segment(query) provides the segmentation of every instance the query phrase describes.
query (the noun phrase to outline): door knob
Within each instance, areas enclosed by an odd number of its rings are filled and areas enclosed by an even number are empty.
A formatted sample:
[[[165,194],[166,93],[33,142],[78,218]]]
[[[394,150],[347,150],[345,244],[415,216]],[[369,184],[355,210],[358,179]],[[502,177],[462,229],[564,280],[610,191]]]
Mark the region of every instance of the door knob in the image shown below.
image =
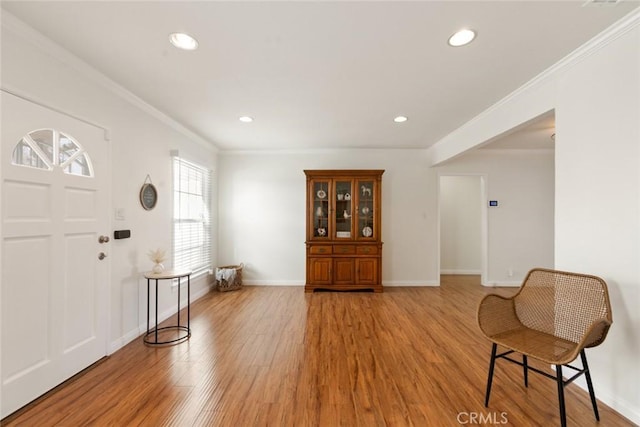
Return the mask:
[[[99,243],[106,243],[110,241],[109,237],[105,235],[100,235],[98,241],[99,239]]]
[[[103,252],[100,252],[98,256],[98,259],[101,260],[102,260],[108,256]]]

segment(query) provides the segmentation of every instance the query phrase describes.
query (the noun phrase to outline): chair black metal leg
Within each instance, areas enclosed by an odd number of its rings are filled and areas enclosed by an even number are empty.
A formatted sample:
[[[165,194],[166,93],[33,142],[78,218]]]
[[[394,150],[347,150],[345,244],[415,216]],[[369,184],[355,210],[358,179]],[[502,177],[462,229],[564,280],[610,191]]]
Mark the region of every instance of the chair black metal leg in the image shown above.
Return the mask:
[[[525,387],[528,387],[528,360],[526,355],[523,355],[523,365],[524,383]]]
[[[595,417],[598,422],[600,420],[598,411],[597,404],[591,378],[584,349],[580,352],[581,356],[581,359],[588,388],[590,396]]]
[[[487,386],[485,398],[485,407],[488,407],[491,389],[494,370],[496,356],[497,350],[497,344],[493,343],[492,346],[492,350],[490,364],[489,369]]]
[[[561,425],[562,427],[566,427],[566,416],[564,396],[564,382],[562,374],[562,365],[556,365],[556,377],[558,392],[559,406]]]

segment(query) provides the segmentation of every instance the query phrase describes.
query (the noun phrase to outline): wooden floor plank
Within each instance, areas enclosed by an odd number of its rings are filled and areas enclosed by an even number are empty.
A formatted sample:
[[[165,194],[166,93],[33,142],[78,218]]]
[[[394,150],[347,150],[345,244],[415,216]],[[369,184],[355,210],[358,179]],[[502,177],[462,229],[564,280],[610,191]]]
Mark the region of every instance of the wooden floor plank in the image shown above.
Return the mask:
[[[79,426],[94,425],[187,426],[438,426],[509,424],[514,426],[559,425],[555,382],[531,374],[529,388],[523,387],[520,367],[497,363],[490,407],[482,406],[491,344],[481,337],[475,318],[477,303],[488,291],[511,295],[516,289],[489,289],[481,287],[476,276],[442,276],[442,287],[387,288],[380,294],[357,292],[319,292],[306,295],[301,287],[246,287],[237,292],[211,293],[192,304],[192,336],[189,341],[172,347],[156,348],[146,347],[140,338],[27,407],[2,421],[2,426]],[[572,383],[566,391],[568,425],[584,427],[634,425],[600,402],[601,423],[594,421],[588,394]],[[471,414],[482,418],[470,423]]]

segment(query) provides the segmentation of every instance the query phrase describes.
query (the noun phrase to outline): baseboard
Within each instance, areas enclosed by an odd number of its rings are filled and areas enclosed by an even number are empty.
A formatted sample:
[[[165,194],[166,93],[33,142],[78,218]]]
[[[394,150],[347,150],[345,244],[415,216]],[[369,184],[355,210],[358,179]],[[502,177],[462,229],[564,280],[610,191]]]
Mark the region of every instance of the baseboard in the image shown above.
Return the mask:
[[[121,337],[113,341],[109,344],[108,355],[112,354],[128,344],[138,338],[146,332],[147,324],[140,324],[138,327],[131,330]],[[211,291],[212,287],[208,285],[203,288],[192,293],[191,296],[191,303],[193,303],[204,296]],[[158,323],[163,321],[176,314],[176,307],[171,307],[161,313],[158,313]]]
[[[243,285],[252,286],[304,286],[306,282],[299,280],[243,280]]]
[[[607,390],[603,390],[596,384],[594,384],[597,399],[604,403],[612,409],[628,419],[636,425],[640,425],[640,409],[624,399],[621,399],[619,395],[615,396],[610,393],[607,393]],[[580,387],[584,389],[588,394],[588,390],[585,385],[579,384]]]
[[[640,409],[634,406],[634,405],[618,396],[608,393],[606,389],[604,390],[596,383],[594,383],[594,387],[597,400],[598,400],[605,404],[618,413],[625,417],[633,423],[640,426]],[[584,376],[581,376],[572,382],[582,389],[588,394],[589,392]],[[555,365],[550,365],[551,370],[556,371]],[[568,378],[566,375],[562,375],[566,378]]]
[[[522,285],[522,281],[489,281],[485,283],[482,283],[483,286],[490,287],[519,287]]]
[[[291,280],[243,280],[243,285],[250,286],[299,286],[301,287],[305,285],[305,281]],[[383,282],[383,286],[394,287],[428,287],[439,286],[439,281],[431,281],[417,280],[415,281],[395,281]]]
[[[481,275],[483,271],[479,270],[475,270],[453,269],[441,269],[439,274],[450,275]]]
[[[121,348],[133,341],[140,336],[140,332],[139,328],[136,328],[126,333],[126,334],[110,343],[108,351],[108,356],[114,353]]]
[[[388,287],[435,287],[440,286],[439,281],[423,281],[417,280],[415,281],[395,281],[383,282],[383,286]]]

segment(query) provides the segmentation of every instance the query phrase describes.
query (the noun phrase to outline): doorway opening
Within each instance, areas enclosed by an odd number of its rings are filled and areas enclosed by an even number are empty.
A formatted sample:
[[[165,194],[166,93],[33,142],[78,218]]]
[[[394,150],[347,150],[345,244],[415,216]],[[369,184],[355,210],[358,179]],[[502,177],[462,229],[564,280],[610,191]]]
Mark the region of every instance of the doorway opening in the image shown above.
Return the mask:
[[[439,275],[441,282],[451,276],[457,276],[457,282],[473,284],[484,284],[487,272],[487,218],[485,202],[486,175],[481,174],[440,174],[438,181],[439,219]]]

